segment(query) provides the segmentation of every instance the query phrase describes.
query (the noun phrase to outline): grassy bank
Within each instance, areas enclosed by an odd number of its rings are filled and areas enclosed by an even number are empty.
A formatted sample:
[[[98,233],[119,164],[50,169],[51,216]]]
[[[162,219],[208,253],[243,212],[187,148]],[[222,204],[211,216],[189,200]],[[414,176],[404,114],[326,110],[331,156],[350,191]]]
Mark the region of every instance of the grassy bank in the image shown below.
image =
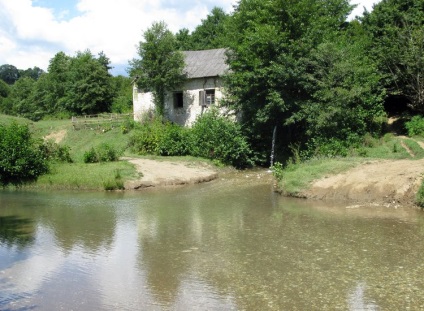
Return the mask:
[[[313,181],[329,175],[338,174],[365,162],[381,159],[381,160],[420,159],[424,158],[424,150],[416,141],[423,138],[417,138],[411,139],[403,137],[399,137],[388,134],[380,139],[368,139],[361,148],[352,149],[351,153],[348,157],[338,158],[314,158],[304,161],[298,161],[298,163],[291,163],[285,166],[276,166],[274,170],[274,174],[277,178],[279,191],[285,195],[290,196],[297,196],[303,190],[307,189]]]
[[[59,145],[69,147],[69,152],[73,162],[71,163],[53,162],[50,165],[50,172],[39,177],[37,182],[24,186],[24,188],[46,190],[105,190],[122,189],[125,181],[131,179],[140,177],[135,168],[132,164],[126,161],[120,161],[96,163],[84,163],[84,154],[93,148],[95,149],[102,145],[107,144],[112,149],[122,156],[135,156],[127,149],[128,141],[128,134],[124,134],[120,126],[113,128],[107,123],[92,129],[86,129],[74,130],[71,120],[45,120],[34,122],[27,119],[8,116],[4,115],[0,115],[0,124],[8,124],[15,122],[22,124],[28,124],[34,137],[42,139],[48,136]]]

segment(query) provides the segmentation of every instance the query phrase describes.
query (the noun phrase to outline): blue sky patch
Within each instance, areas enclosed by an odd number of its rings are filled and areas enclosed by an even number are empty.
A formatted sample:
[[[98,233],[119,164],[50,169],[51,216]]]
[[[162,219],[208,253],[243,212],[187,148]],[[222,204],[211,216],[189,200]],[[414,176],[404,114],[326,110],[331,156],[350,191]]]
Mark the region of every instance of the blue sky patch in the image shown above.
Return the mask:
[[[76,7],[77,1],[73,0],[34,0],[32,5],[45,8],[53,9],[54,15],[58,20],[69,20],[81,14]]]

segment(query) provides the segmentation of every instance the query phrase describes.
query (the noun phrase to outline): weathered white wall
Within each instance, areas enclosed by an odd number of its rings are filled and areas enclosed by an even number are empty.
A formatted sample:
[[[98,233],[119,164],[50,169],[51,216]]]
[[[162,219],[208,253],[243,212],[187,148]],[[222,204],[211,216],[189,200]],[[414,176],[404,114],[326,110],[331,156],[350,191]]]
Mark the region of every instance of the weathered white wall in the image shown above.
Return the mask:
[[[134,120],[136,121],[140,121],[142,120],[142,116],[150,111],[154,111],[153,95],[150,92],[146,93],[139,92],[139,91],[135,84],[134,83],[133,90],[133,106]]]
[[[186,82],[183,89],[183,108],[174,108],[173,93],[168,94],[165,105],[165,116],[171,121],[184,126],[191,126],[199,115],[200,115],[210,108],[200,106],[199,101],[199,92],[202,90],[211,89],[215,89],[215,105],[219,105],[220,100],[224,97],[221,81],[217,78],[202,78],[198,79],[193,79]],[[134,87],[133,105],[134,113],[134,120],[141,120],[142,114],[147,112],[151,109],[154,109],[153,98],[152,93],[139,93],[136,87]]]

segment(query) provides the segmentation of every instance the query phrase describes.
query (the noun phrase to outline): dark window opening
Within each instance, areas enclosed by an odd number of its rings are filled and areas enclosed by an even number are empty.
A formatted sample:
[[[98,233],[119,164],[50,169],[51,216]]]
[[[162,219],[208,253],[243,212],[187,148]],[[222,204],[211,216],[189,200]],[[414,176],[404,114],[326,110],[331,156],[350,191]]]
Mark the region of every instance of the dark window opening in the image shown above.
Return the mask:
[[[183,108],[183,92],[175,92],[174,95],[174,107],[177,108]]]
[[[205,97],[206,97],[205,100],[206,105],[209,105],[207,106],[214,104],[215,100],[215,89],[209,89],[211,90],[206,90]]]

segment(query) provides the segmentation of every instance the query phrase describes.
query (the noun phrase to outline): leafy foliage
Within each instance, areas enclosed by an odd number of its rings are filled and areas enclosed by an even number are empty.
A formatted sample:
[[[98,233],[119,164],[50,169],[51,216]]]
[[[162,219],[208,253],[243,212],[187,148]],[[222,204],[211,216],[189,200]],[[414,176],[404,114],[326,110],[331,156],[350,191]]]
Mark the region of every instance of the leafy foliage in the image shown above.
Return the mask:
[[[416,203],[419,207],[424,208],[424,182],[423,182],[420,187],[416,195]]]
[[[10,184],[16,186],[31,182],[36,181],[39,176],[48,172],[48,164],[43,152],[40,148],[40,142],[33,139],[28,126],[26,125],[20,125],[16,123],[13,123],[8,126],[0,125],[0,185],[4,187]]]
[[[68,74],[66,94],[64,104],[65,109],[76,114],[93,114],[110,111],[110,107],[113,99],[111,80],[110,76],[104,63],[104,59],[95,59],[89,50],[82,53],[80,51],[71,61]]]
[[[424,119],[422,116],[418,115],[416,115],[409,121],[405,123],[405,126],[408,132],[408,135],[412,137],[413,136],[424,136]]]
[[[63,162],[70,163],[74,162],[70,154],[70,147],[65,145],[60,145],[50,140],[46,140],[40,147],[41,150],[44,156],[44,158],[50,161]]]
[[[385,0],[376,4],[372,12],[366,14],[362,20],[366,32],[372,40],[372,44],[370,53],[378,63],[379,70],[386,75],[387,79],[385,84],[389,94],[406,96],[410,101],[412,108],[418,111],[424,111],[424,33],[423,27],[424,23],[423,0]]]
[[[190,155],[207,158],[238,167],[245,167],[252,164],[251,158],[252,154],[249,144],[243,135],[240,128],[239,124],[219,114],[217,110],[210,110],[197,119],[193,126],[191,135],[192,139],[191,144]]]
[[[223,9],[215,6],[207,17],[201,21],[201,24],[196,27],[194,31],[190,34],[188,29],[182,29],[176,34],[177,46],[178,50],[202,50],[219,48],[223,48],[227,47],[226,28],[226,22],[230,19],[229,15],[225,13]]]
[[[241,0],[238,5],[228,25],[228,35],[231,52],[229,56],[230,73],[226,78],[226,84],[228,93],[227,104],[237,112],[241,112],[243,129],[248,135],[251,145],[255,147],[262,161],[266,161],[274,126],[278,126],[284,138],[279,143],[286,146],[302,138],[304,131],[304,124],[289,122],[295,113],[299,111],[301,105],[311,98],[305,87],[304,82],[306,77],[304,68],[305,60],[309,59],[311,51],[328,38],[332,38],[344,23],[347,16],[351,9],[348,1],[341,0],[325,1],[316,0],[286,1]]]
[[[148,122],[146,122],[137,127],[129,139],[129,146],[136,152],[143,155],[152,154],[152,155],[175,156],[183,156],[189,154],[189,129],[181,127],[175,124],[165,121],[160,118],[156,118]]]
[[[384,92],[380,84],[380,77],[372,61],[364,55],[362,42],[358,41],[347,43],[339,36],[337,41],[324,42],[315,48],[306,62],[307,73],[305,85],[312,98],[300,104],[300,111],[294,115],[294,119],[300,120],[306,124],[306,133],[309,143],[309,147],[324,155],[330,155],[345,154],[345,149],[351,145],[360,142],[361,138],[368,133],[381,134],[385,114],[383,106]]]
[[[198,118],[191,129],[182,127],[175,124],[157,119],[141,124],[138,128],[133,131],[129,141],[129,146],[136,152],[143,155],[149,154],[167,156],[181,156],[188,155],[206,158],[237,167],[245,167],[253,164],[252,158],[252,153],[246,139],[241,132],[239,125],[233,121],[219,115],[217,111],[211,111],[204,114]]]
[[[176,50],[177,41],[173,33],[168,30],[165,22],[157,22],[144,32],[143,37],[144,41],[139,42],[138,53],[140,59],[133,59],[130,63],[130,75],[137,78],[137,83],[139,88],[145,91],[152,91],[157,114],[163,116],[164,114],[166,93],[181,85],[185,81],[186,77],[183,71],[184,67],[184,57],[182,53]]]
[[[84,153],[84,163],[112,162],[118,160],[121,153],[122,152],[120,152],[110,145],[106,143],[102,143],[96,148],[93,147],[89,150]]]

